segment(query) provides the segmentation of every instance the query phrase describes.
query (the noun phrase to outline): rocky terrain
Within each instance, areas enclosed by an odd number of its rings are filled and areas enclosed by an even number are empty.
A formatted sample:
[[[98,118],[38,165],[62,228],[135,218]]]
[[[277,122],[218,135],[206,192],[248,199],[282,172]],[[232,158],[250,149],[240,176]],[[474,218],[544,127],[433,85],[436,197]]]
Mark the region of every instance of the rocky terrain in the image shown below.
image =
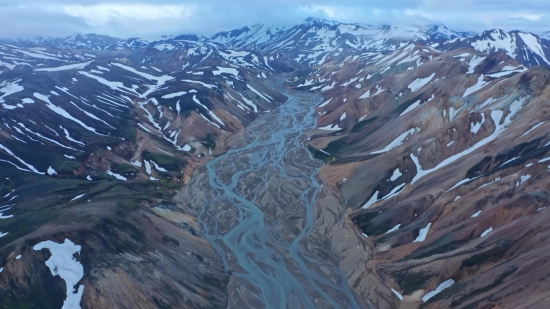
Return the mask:
[[[257,118],[285,101],[285,97],[263,84],[263,79],[275,72],[263,58],[253,58],[254,53],[221,49],[197,51],[182,49],[166,52],[155,49],[122,50],[120,54],[65,49],[4,45],[2,55],[6,61],[1,84],[0,171],[2,264],[0,287],[3,305],[9,308],[60,308],[65,298],[63,279],[50,275],[43,262],[48,253],[32,250],[37,242],[49,240],[60,243],[68,239],[82,248],[78,259],[83,267],[81,304],[87,308],[201,308],[224,307],[227,299],[226,286],[229,280],[219,256],[201,234],[196,217],[189,209],[181,209],[171,201],[179,188],[190,181],[193,171],[213,157],[227,150],[226,140]],[[26,63],[6,64],[12,58],[19,58]],[[153,61],[155,65],[145,65],[144,53]]]
[[[548,230],[549,149],[550,43],[547,36],[518,31],[489,30],[478,34],[453,31],[442,25],[423,27],[395,25],[375,26],[311,19],[292,27],[249,26],[208,37],[189,35],[167,37],[151,42],[137,38],[125,40],[94,34],[35,40],[0,40],[0,307],[14,308],[126,308],[544,308],[548,298]]]
[[[548,163],[549,139],[546,132],[550,71],[540,66],[528,69],[503,53],[484,54],[472,49],[461,48],[445,52],[419,44],[411,44],[383,57],[377,55],[339,56],[294,81],[296,88],[306,88],[323,93],[324,103],[318,106],[319,129],[311,134],[309,142],[318,156],[328,163],[320,172],[328,185],[342,192],[350,208],[348,215],[361,231],[374,252],[362,277],[369,277],[371,270],[402,299],[400,308],[541,308],[548,297],[546,279],[548,274],[545,238],[549,231],[546,222]],[[359,287],[364,283],[357,279],[356,283]]]

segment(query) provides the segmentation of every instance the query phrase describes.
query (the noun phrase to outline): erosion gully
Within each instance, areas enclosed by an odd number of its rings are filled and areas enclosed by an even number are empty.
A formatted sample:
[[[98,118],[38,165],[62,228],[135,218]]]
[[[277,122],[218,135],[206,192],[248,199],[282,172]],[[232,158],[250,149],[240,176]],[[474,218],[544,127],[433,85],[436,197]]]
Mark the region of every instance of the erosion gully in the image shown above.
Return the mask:
[[[323,100],[319,95],[287,89],[283,85],[283,76],[278,76],[270,81],[270,85],[288,97],[287,101],[276,109],[262,116],[241,133],[230,151],[208,162],[203,183],[204,203],[198,219],[203,234],[223,259],[225,268],[232,276],[228,289],[230,308],[360,308],[344,275],[338,267],[339,259],[331,250],[331,245],[325,236],[314,234],[314,205],[322,183],[317,173],[324,163],[313,158],[305,145],[306,139],[305,133],[316,128],[315,107]]]

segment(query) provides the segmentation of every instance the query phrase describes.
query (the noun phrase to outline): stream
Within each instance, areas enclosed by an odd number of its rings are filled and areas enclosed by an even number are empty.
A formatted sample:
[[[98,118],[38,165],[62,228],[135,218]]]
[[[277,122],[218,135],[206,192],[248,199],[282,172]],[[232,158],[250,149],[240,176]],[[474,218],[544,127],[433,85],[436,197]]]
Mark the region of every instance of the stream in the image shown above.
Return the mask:
[[[205,203],[199,215],[199,224],[203,234],[223,259],[225,269],[233,275],[229,288],[229,308],[360,308],[344,275],[338,267],[339,258],[332,252],[328,238],[315,232],[314,205],[322,183],[317,173],[324,163],[313,158],[305,145],[306,139],[305,133],[316,128],[315,107],[320,104],[322,97],[316,94],[285,89],[282,76],[271,81],[271,85],[289,98],[285,103],[254,121],[242,134],[228,152],[211,160],[206,166],[207,176],[204,181]]]

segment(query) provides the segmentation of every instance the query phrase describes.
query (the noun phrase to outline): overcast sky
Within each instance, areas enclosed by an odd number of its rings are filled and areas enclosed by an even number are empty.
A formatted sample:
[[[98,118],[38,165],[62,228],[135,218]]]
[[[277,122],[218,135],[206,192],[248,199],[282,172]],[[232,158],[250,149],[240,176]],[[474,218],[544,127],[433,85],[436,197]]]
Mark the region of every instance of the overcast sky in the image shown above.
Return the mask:
[[[544,0],[319,0],[315,1],[303,0],[123,0],[116,1],[92,0],[0,0],[0,37],[68,36],[80,33],[92,33],[105,34],[122,38],[135,37],[154,38],[164,34],[171,35],[195,33],[209,36],[215,33],[257,23],[276,25],[293,25],[311,16],[347,22],[355,22],[378,25],[383,24],[424,24],[443,23],[453,29],[477,31],[495,28],[527,30],[537,33],[550,31],[550,0]]]

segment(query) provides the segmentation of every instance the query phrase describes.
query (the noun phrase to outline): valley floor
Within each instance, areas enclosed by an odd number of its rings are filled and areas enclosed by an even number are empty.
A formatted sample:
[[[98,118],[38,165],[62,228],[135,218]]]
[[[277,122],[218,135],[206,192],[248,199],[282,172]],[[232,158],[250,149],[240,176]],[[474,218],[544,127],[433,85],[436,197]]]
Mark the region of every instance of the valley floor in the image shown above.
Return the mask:
[[[316,120],[313,113],[320,100],[318,96],[309,93],[282,89],[282,81],[279,76],[274,85],[288,97],[288,101],[268,114],[261,117],[234,138],[231,150],[209,162],[206,166],[175,198],[176,204],[183,208],[190,208],[199,213],[200,227],[205,236],[222,257],[227,270],[232,274],[228,289],[230,308],[390,308],[391,290],[378,291],[378,286],[372,284],[374,277],[368,275],[361,265],[365,265],[369,249],[350,221],[345,218],[345,206],[342,198],[328,187],[323,185],[317,173],[323,162],[313,159],[305,145],[306,132],[315,128]],[[357,291],[368,287],[367,298],[362,297],[347,283],[357,281]]]

